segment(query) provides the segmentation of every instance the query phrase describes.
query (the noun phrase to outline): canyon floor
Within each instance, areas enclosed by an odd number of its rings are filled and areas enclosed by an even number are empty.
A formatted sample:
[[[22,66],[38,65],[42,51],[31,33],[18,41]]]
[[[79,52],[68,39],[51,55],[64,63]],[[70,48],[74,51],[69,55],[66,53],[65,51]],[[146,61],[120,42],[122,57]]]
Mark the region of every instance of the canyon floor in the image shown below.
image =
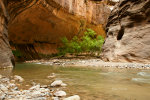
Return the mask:
[[[27,100],[47,100],[45,99],[52,100],[62,100],[67,97],[74,96],[70,98],[79,98],[77,100],[148,100],[150,96],[149,97],[150,88],[149,90],[150,84],[150,70],[148,64],[126,63],[120,63],[104,62],[99,59],[50,59],[52,60],[29,61],[25,63],[17,63],[13,70],[8,71],[8,69],[0,70],[0,72],[2,75],[0,81],[1,83],[0,88],[3,98],[10,99],[18,100],[20,98]],[[53,87],[54,83],[60,84],[63,86]],[[60,98],[57,94],[64,96]],[[66,99],[69,100],[75,100],[73,99]],[[115,67],[118,66],[118,68]],[[103,68],[102,66],[103,63]]]
[[[150,69],[150,64],[139,63],[127,62],[106,62],[100,59],[94,58],[85,59],[73,58],[70,59],[70,58],[61,59],[57,58],[53,58],[55,59],[43,60],[38,60],[26,61],[26,63],[32,63],[41,64],[53,66],[60,66],[69,67],[67,66],[80,67],[78,66],[83,67],[110,67],[114,68],[112,67],[117,68],[130,68],[145,69]]]

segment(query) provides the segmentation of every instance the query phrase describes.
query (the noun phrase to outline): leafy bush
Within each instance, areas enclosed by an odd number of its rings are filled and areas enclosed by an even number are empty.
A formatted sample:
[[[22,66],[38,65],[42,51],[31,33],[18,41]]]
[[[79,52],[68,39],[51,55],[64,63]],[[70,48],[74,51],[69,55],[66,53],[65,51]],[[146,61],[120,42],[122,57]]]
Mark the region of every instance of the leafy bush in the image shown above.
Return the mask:
[[[61,39],[63,45],[60,49],[59,47],[59,52],[61,55],[65,55],[67,53],[78,53],[87,52],[91,53],[97,51],[99,51],[100,53],[101,49],[101,48],[104,42],[104,38],[101,36],[96,34],[95,31],[94,31],[91,29],[87,29],[87,30],[82,37],[78,38],[80,37],[74,36],[70,41],[65,37]]]
[[[16,50],[12,50],[13,55],[16,57],[22,57],[22,53],[20,51]]]

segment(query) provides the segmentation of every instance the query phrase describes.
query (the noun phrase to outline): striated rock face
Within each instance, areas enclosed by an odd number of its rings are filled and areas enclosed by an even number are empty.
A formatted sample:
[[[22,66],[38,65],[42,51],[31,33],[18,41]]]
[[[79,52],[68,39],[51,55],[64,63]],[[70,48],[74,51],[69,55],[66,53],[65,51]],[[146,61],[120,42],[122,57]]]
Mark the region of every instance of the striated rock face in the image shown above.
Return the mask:
[[[14,62],[14,60],[9,43],[10,41],[11,46],[13,50],[17,50],[16,54],[20,57],[20,55],[24,55],[24,59],[31,59],[40,58],[39,54],[50,54],[55,53],[57,52],[57,48],[61,45],[60,40],[60,38],[65,36],[70,39],[75,35],[81,36],[85,30],[87,28],[91,28],[97,32],[97,33],[103,35],[105,38],[105,33],[104,28],[108,18],[110,11],[109,7],[107,5],[108,3],[112,3],[112,1],[110,0],[0,0],[0,45],[1,43],[0,52],[0,67],[8,67],[8,66],[12,67],[12,62]],[[8,32],[9,34],[9,41],[8,39]]]
[[[103,50],[102,56],[103,60],[108,61],[112,61],[131,62],[135,62],[150,63],[149,60],[150,62],[150,0],[121,0],[120,2],[115,8],[112,12],[109,18],[107,25],[107,38],[104,45]]]
[[[97,33],[103,35],[105,38],[105,32],[103,27],[104,27],[107,21],[110,11],[110,10],[107,5],[107,0],[102,0],[104,1],[98,0],[27,0],[25,3],[23,0],[17,1],[10,0],[9,6],[8,6],[11,19],[9,23],[9,28],[8,26],[9,32],[10,42],[13,49],[16,49],[20,51],[26,55],[25,59],[30,59],[39,58],[38,54],[49,54],[56,53],[57,51],[58,46],[59,48],[61,42],[60,38],[65,36],[70,39],[75,35],[82,35],[86,28],[91,28],[97,32]],[[23,7],[20,5],[23,4]]]
[[[0,0],[0,68],[9,67],[13,67],[12,62],[14,63],[13,57],[10,47],[8,39],[7,24],[7,23],[9,19],[8,13],[6,9],[6,4],[5,0]]]

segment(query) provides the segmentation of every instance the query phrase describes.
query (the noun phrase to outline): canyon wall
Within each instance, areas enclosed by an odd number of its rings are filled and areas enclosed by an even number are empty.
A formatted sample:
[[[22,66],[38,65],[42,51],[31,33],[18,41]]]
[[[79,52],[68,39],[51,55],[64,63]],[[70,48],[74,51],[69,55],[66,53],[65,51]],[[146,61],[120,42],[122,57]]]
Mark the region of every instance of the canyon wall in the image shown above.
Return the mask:
[[[9,19],[8,13],[6,7],[7,4],[6,3],[4,0],[0,0],[0,68],[9,67],[13,67],[14,61],[12,53],[10,47],[8,39],[8,35],[7,28],[8,30],[7,23]]]
[[[86,28],[90,28],[94,30],[99,34],[105,37],[105,33],[104,28],[105,26],[110,13],[110,10],[107,5],[107,0],[53,0],[27,0],[27,2],[24,2],[23,0],[19,2],[11,0],[8,7],[9,8],[9,12],[12,19],[10,20],[8,28],[10,40],[11,45],[13,50],[19,50],[19,52],[23,53],[25,59],[32,59],[39,58],[41,54],[42,55],[47,55],[52,54],[57,52],[57,49],[61,44],[60,38],[65,37],[69,38],[70,40],[73,36],[78,35],[76,36],[81,36],[86,29]],[[23,4],[22,6],[20,5]]]
[[[41,57],[41,55],[47,55],[52,54],[57,52],[57,49],[61,44],[60,38],[64,37],[64,36],[70,39],[74,36],[77,35],[77,36],[81,36],[86,29],[86,28],[90,28],[94,30],[99,34],[105,37],[105,33],[104,28],[107,22],[108,17],[110,13],[110,9],[107,4],[108,4],[108,0],[0,0],[0,45],[1,43],[0,52],[0,68],[3,67],[12,67],[14,63],[14,58],[11,49],[12,49],[14,54],[18,56],[20,60],[21,59],[27,60],[32,59],[36,59]],[[10,47],[11,44],[11,48]]]
[[[119,4],[117,5],[116,6],[112,12],[108,20],[107,27],[106,32],[107,30],[107,38],[103,47],[102,59],[106,61],[126,62],[135,62],[150,63],[149,60],[150,62],[150,0],[121,0]]]

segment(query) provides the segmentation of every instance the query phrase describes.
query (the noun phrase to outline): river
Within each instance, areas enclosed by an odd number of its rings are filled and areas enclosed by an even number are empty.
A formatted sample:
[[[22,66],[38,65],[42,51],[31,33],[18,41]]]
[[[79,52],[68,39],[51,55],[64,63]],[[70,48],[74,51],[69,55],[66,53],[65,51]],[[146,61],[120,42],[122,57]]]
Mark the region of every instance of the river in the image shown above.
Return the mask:
[[[68,96],[76,94],[80,96],[82,100],[149,100],[150,96],[150,70],[138,69],[127,69],[109,68],[95,67],[97,68],[87,67],[59,67],[39,64],[31,63],[17,63],[16,66],[12,72],[10,71],[0,71],[0,74],[6,75],[8,76],[13,74],[14,75],[18,75],[22,76],[25,80],[21,88],[25,89],[29,87],[32,81],[33,82],[49,85],[50,83],[56,79],[60,79],[60,80],[69,85],[65,88],[62,89],[66,91]],[[55,79],[48,79],[47,76],[53,73],[57,74]]]

